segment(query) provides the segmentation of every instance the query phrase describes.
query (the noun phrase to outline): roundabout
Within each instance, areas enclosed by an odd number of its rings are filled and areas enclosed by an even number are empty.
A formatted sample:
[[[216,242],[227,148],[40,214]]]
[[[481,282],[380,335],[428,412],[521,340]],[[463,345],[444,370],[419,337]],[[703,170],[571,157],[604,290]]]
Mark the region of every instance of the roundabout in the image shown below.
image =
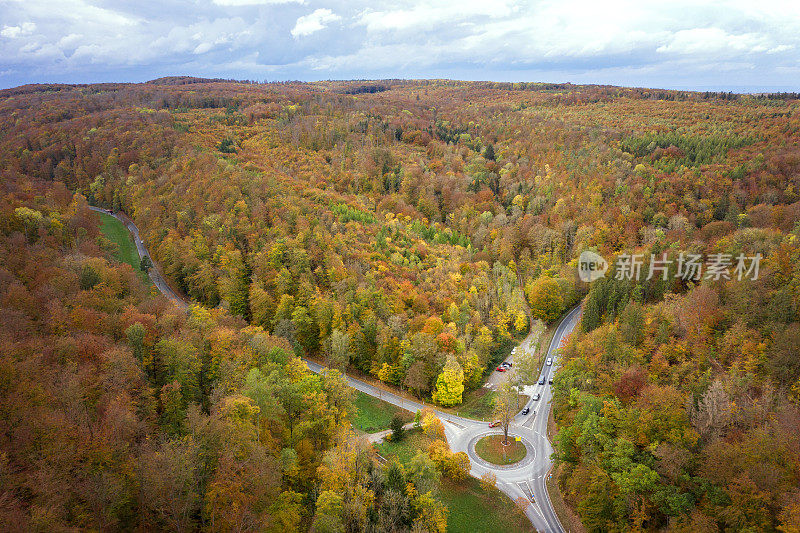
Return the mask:
[[[516,463],[523,459],[527,454],[526,448],[517,437],[509,437],[505,442],[503,436],[499,435],[490,435],[482,438],[476,442],[475,447],[476,453],[485,460],[494,464],[504,466]]]
[[[512,444],[508,452],[513,459],[514,455],[520,456],[518,460],[508,463],[501,463],[502,459],[497,456],[498,463],[493,460],[492,450],[495,439],[501,441],[504,433],[493,431],[485,431],[471,437],[467,446],[467,453],[471,460],[491,470],[515,470],[529,465],[536,459],[536,449],[525,437],[509,432],[509,440]],[[481,453],[476,449],[481,442]],[[520,441],[515,440],[520,437]]]

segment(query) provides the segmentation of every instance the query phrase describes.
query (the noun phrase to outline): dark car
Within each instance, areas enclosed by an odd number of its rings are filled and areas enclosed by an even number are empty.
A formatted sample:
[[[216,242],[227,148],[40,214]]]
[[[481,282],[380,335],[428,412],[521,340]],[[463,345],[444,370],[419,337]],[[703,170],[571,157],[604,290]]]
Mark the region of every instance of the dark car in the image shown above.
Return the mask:
[[[509,362],[503,362],[502,365],[508,367],[506,368],[511,368],[513,365],[513,363]]]
[[[525,407],[521,412],[522,415],[526,415],[530,412],[530,408],[529,407]]]
[[[541,398],[541,395],[539,393],[535,393],[533,397],[532,396],[532,400],[537,401]]]
[[[553,383],[553,379],[551,378],[548,379],[548,384],[552,385]]]

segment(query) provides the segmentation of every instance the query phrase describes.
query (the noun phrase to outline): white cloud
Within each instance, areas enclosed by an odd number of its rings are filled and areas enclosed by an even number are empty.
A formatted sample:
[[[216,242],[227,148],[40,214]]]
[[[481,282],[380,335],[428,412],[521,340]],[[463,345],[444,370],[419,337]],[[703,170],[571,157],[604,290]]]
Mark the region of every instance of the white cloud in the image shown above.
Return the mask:
[[[145,79],[172,72],[194,72],[201,75],[244,78],[261,74],[282,78],[413,76],[418,77],[458,76],[487,79],[536,79],[540,72],[554,73],[550,79],[658,84],[660,78],[665,86],[678,78],[703,80],[769,77],[797,87],[794,71],[800,63],[800,1],[787,0],[674,0],[662,3],[620,0],[339,0],[322,5],[320,0],[189,0],[196,9],[186,10],[186,0],[160,0],[158,4],[115,0],[0,0],[0,74],[0,87],[39,78],[82,80],[82,76],[122,72],[130,79]]]
[[[329,23],[337,21],[341,19],[341,17],[333,13],[330,9],[320,8],[309,14],[298,18],[294,27],[290,33],[295,38],[310,35],[325,28]]]
[[[269,5],[284,4],[293,3],[304,4],[306,0],[213,0],[213,3],[219,6],[239,7],[242,6]]]
[[[490,2],[482,0],[466,0],[458,2],[456,6],[452,1],[439,0],[437,1],[420,3],[412,7],[403,9],[377,10],[367,10],[358,15],[357,24],[365,26],[368,32],[380,32],[392,30],[426,29],[445,23],[449,25],[474,17],[484,17],[490,19],[502,18],[511,15],[516,9],[511,1],[501,0]]]
[[[678,31],[671,38],[668,43],[658,47],[656,51],[660,53],[671,53],[689,55],[702,55],[723,53],[727,54],[731,53],[764,52],[768,50],[766,37],[751,33],[735,35],[730,34],[720,28],[711,27],[709,28],[697,28]]]
[[[36,28],[36,24],[31,22],[25,22],[18,26],[11,26],[5,25],[3,29],[4,30],[0,30],[0,35],[4,37],[10,38],[14,38],[32,33]]]

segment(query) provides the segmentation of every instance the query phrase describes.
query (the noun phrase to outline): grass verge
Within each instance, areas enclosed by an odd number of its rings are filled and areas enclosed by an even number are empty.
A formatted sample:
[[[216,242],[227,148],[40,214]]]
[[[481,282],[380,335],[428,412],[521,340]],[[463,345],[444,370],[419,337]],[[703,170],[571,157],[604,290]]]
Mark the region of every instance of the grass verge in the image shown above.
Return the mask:
[[[452,533],[486,533],[531,531],[531,523],[514,502],[495,487],[483,487],[479,481],[471,476],[462,482],[455,482],[443,478],[439,497],[449,510],[447,532]]]
[[[458,482],[442,477],[439,493],[435,496],[448,507],[448,533],[487,533],[506,532],[511,533],[532,531],[530,521],[513,501],[496,488],[481,485],[480,481],[470,476],[463,481]],[[384,442],[374,445],[381,455],[390,460],[394,458],[406,465],[419,450],[426,451],[432,441],[420,430],[414,429],[407,432],[405,438],[399,442]]]
[[[586,529],[576,514],[566,505],[556,479],[560,476],[561,466],[552,471],[552,477],[548,476],[546,483],[549,496],[554,510],[565,530],[576,533],[585,533]]]
[[[380,455],[387,459],[395,458],[402,464],[407,464],[419,450],[427,451],[430,440],[424,436],[420,429],[411,429],[406,431],[403,439],[398,442],[384,440],[384,441],[374,445]]]
[[[480,388],[466,392],[463,396],[463,404],[452,408],[438,408],[439,410],[467,418],[477,420],[488,421],[493,418],[493,402],[496,392],[482,387]],[[529,396],[521,394],[518,397],[518,404],[520,409],[528,402]]]
[[[372,433],[389,428],[389,424],[394,416],[398,416],[405,422],[410,422],[414,416],[411,412],[381,400],[358,391],[354,403],[356,409],[351,418],[351,421],[355,429],[368,433]]]
[[[102,246],[107,250],[120,262],[129,264],[139,276],[144,281],[149,285],[152,283],[148,275],[140,269],[140,262],[139,255],[132,237],[129,231],[125,225],[113,216],[103,213],[96,213],[100,220],[99,228],[102,234],[111,245]]]
[[[503,435],[490,435],[479,440],[475,446],[475,450],[478,455],[485,460],[491,463],[499,465],[506,465],[518,462],[526,456],[527,450],[524,444],[515,440],[512,436],[509,436],[509,445],[503,445]]]

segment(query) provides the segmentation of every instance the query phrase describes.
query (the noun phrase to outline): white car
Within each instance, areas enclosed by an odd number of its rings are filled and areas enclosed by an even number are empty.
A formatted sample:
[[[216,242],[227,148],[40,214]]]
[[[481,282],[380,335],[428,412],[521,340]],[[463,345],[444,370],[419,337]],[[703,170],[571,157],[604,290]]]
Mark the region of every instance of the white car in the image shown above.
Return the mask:
[[[552,358],[548,357],[546,361],[546,365],[549,366],[553,365],[552,364]]]

